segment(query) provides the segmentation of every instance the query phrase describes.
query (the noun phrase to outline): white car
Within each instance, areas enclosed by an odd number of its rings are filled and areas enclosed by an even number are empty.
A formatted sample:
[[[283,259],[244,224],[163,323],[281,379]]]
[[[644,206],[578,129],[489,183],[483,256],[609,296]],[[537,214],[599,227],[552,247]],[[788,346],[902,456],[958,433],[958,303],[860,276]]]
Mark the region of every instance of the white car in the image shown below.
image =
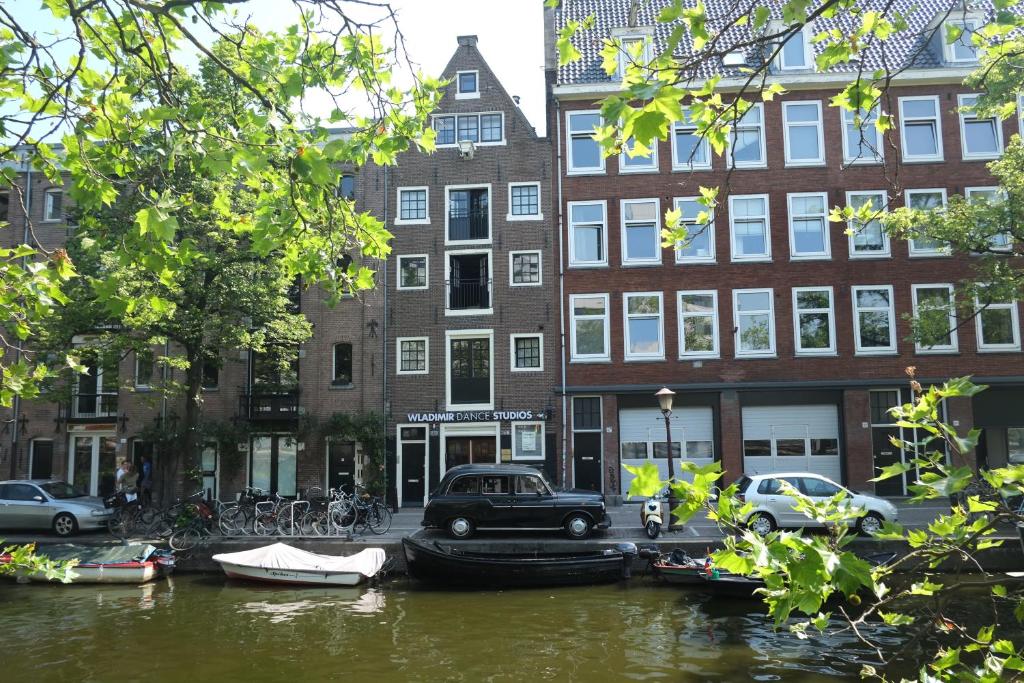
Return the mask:
[[[794,509],[795,497],[781,493],[780,481],[786,481],[799,491],[813,500],[821,501],[832,497],[841,491],[847,494],[851,506],[867,510],[866,514],[853,522],[859,532],[870,535],[880,530],[883,522],[895,522],[899,515],[895,505],[884,499],[852,491],[821,475],[803,472],[791,473],[776,473],[760,475],[742,475],[737,482],[740,499],[754,506],[746,520],[748,527],[762,536],[780,527],[813,527],[822,525]]]

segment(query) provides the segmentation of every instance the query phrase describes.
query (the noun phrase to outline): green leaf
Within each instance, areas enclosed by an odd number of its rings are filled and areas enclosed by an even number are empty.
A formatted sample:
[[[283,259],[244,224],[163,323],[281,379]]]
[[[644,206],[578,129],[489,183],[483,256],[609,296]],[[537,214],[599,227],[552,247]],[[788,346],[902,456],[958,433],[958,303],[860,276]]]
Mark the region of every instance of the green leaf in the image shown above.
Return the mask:
[[[634,476],[627,493],[627,498],[637,497],[646,499],[656,495],[664,489],[666,482],[661,479],[657,465],[650,461],[638,466],[623,464],[623,468]]]

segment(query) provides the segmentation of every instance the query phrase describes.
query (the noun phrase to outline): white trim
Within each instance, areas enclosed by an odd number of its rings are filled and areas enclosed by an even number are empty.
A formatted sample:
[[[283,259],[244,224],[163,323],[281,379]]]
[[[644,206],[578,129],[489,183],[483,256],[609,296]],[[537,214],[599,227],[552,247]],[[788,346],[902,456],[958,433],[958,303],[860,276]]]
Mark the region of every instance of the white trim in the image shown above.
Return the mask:
[[[597,115],[600,123],[601,115],[600,110],[570,110],[565,112],[566,140],[566,175],[589,175],[606,174],[606,162],[599,143],[591,138],[591,142],[597,147],[600,162],[599,166],[587,167],[575,167],[572,155],[572,147],[573,135],[571,123],[572,116],[583,115]],[[577,136],[583,136],[586,134],[578,131]]]
[[[966,160],[991,160],[1000,158],[1003,154],[1004,146],[1002,128],[1002,121],[996,116],[987,117],[979,119],[976,115],[967,113],[961,110],[966,106],[972,106],[964,104],[966,100],[977,100],[980,94],[957,94],[958,115],[961,143],[962,158]],[[995,136],[995,141],[999,151],[993,153],[973,153],[968,150],[966,130],[966,124],[968,119],[979,122],[987,121],[991,123]]]
[[[661,226],[662,222],[661,217],[660,202],[659,198],[643,198],[639,199],[620,199],[620,233],[621,265],[625,267],[641,265],[662,265]],[[626,210],[627,205],[653,204],[654,208],[654,249],[656,256],[651,258],[629,257],[628,248]],[[628,222],[633,224],[645,225],[648,221],[635,219]]]
[[[495,441],[495,463],[499,463],[501,459],[500,436],[500,422],[493,422],[459,423],[458,424],[440,423],[439,434],[438,465],[438,481],[442,480],[446,472],[447,438],[468,436],[473,437],[493,437]]]
[[[493,251],[489,248],[479,248],[475,249],[445,250],[445,274],[444,278],[445,316],[454,317],[472,315],[488,315],[493,314],[494,306],[494,287],[495,281],[493,265]],[[478,255],[487,254],[487,278],[489,282],[488,293],[488,308],[450,309],[451,263],[451,256]]]
[[[768,262],[772,261],[771,252],[771,234],[769,194],[752,194],[750,195],[730,195],[728,198],[729,216],[730,260],[734,262]],[[746,200],[755,199],[761,199],[764,204],[764,211],[761,215],[764,220],[764,231],[765,253],[754,255],[736,255],[735,220],[734,201],[740,199]]]
[[[542,372],[544,369],[544,342],[542,333],[512,333],[510,336],[510,368],[512,372]],[[515,341],[520,338],[534,338],[539,340],[539,357],[540,365],[537,367],[517,367],[516,362],[516,346]]]
[[[581,268],[608,267],[608,212],[606,200],[591,200],[589,201],[573,201],[567,202],[569,267],[574,268]],[[601,240],[602,258],[595,261],[583,261],[577,260],[576,256],[574,228],[576,224],[573,220],[573,207],[584,205],[600,205],[602,213],[601,224]],[[585,223],[585,225],[592,225],[592,223]]]
[[[424,375],[429,374],[430,359],[429,350],[430,341],[428,336],[422,336],[418,337],[397,337],[395,341],[396,357],[395,370],[397,375]],[[424,370],[402,370],[402,342],[424,341]]]
[[[916,248],[914,238],[909,238],[908,243],[909,258],[924,258],[949,256],[951,252],[949,246],[941,246],[935,249]],[[911,208],[911,197],[918,194],[935,193],[941,194],[941,205],[944,209],[947,204],[947,194],[945,188],[917,188],[913,189],[905,189],[904,198],[905,207]]]
[[[683,107],[683,120],[674,122],[670,133],[672,162],[671,166],[673,171],[690,171],[711,170],[713,157],[708,138],[699,135],[698,146],[703,148],[707,160],[706,163],[680,162],[678,156],[677,135],[689,133],[696,135],[696,125],[687,123],[689,107]]]
[[[619,41],[618,47],[616,77],[620,81],[624,79],[626,75],[627,67],[633,64],[633,58],[625,44],[628,41],[640,41],[642,45],[641,55],[639,57],[642,66],[650,63],[652,58],[652,46],[651,41],[652,37],[651,33],[617,33],[613,29],[612,38]]]
[[[766,128],[765,115],[763,103],[758,102],[750,106],[741,118],[731,124],[732,128],[727,136],[725,152],[727,168],[742,169],[767,169],[766,136]],[[735,161],[733,155],[733,134],[740,128],[759,128],[760,160],[755,162],[745,161]],[[759,113],[759,122],[755,124],[746,124],[741,126],[743,118],[756,109]]]
[[[588,434],[598,433],[602,434],[597,456],[599,460],[598,470],[600,474],[598,478],[601,492],[605,489],[604,472],[605,455],[604,433],[603,396],[595,394],[571,395],[570,405],[569,426],[572,430],[571,449],[571,473],[573,485],[577,482],[575,467],[576,463],[576,452],[575,433]],[[592,399],[597,398],[599,407],[598,415],[600,419],[600,427],[591,429],[575,429],[575,400],[580,399]]]
[[[776,358],[776,340],[774,314],[774,290],[770,288],[753,288],[751,289],[736,289],[732,290],[733,304],[734,342],[734,357],[739,358]],[[756,294],[759,293],[767,293],[769,302],[768,317],[769,349],[741,352],[741,329],[740,320],[741,314],[738,308],[738,299],[740,294]],[[763,309],[753,314],[764,314]],[[750,311],[746,315],[751,315]]]
[[[792,288],[792,303],[794,330],[794,342],[795,356],[836,356],[836,324],[834,291],[832,286],[806,286]],[[828,317],[829,337],[829,346],[825,348],[804,349],[802,345],[800,318],[801,313],[817,314],[826,313]],[[828,309],[817,308],[803,309],[798,308],[798,295],[803,292],[828,292]]]
[[[542,421],[511,421],[512,462],[544,462],[546,455],[545,437],[546,435],[546,424]],[[540,447],[540,456],[523,456],[517,455],[517,439],[516,428],[519,426],[534,426],[539,427],[539,434],[538,438]]]
[[[831,255],[829,209],[827,192],[813,192],[809,193],[787,193],[788,226],[791,260],[831,260]],[[796,215],[793,208],[793,198],[816,197],[820,199],[822,204],[822,212],[818,214],[800,214],[800,218],[816,218],[820,217],[822,229],[823,251],[815,252],[797,252],[794,225],[794,219]]]
[[[964,197],[969,205],[972,201],[972,195],[983,193],[993,193],[1002,202],[1006,202],[1006,194],[1002,187],[996,186],[972,186],[964,188]],[[1013,237],[1012,232],[1008,231],[1002,234],[1006,237],[1006,246],[1000,246],[993,241],[998,235],[989,236],[990,250],[1001,252],[1008,252],[1012,250],[1013,246]]]
[[[848,251],[850,259],[878,259],[891,257],[891,244],[888,234],[883,227],[879,224],[884,249],[876,252],[857,252],[855,246],[856,233],[858,229],[854,224],[847,223],[851,233],[848,237]],[[856,191],[846,191],[846,206],[857,208],[853,204],[853,197],[869,195],[882,196],[882,207],[877,207],[872,203],[872,209],[878,212],[884,212],[888,210],[888,196],[886,190],[860,190]]]
[[[462,70],[456,72],[455,83],[455,99],[480,99],[480,93],[479,70]],[[474,81],[476,90],[463,92],[461,90],[461,75],[472,73],[475,77]]]
[[[943,48],[943,58],[947,64],[978,64],[978,55],[970,58],[958,58],[955,53],[953,44],[947,41],[947,24],[955,24],[961,26],[962,34],[957,38],[957,42],[961,42],[964,37],[964,33],[968,33],[966,43],[971,44],[976,54],[978,49],[970,39],[970,32],[976,31],[983,25],[984,21],[982,17],[971,15],[965,16],[962,9],[953,16],[948,17],[939,28],[937,32]]]
[[[541,250],[517,250],[509,252],[509,287],[535,287],[543,285],[543,254]],[[538,268],[538,282],[532,282],[518,283],[514,282],[514,257],[517,255],[526,255],[532,254],[537,256]]]
[[[1017,96],[1017,114],[1018,134],[1024,138],[1024,94]]]
[[[610,308],[609,294],[603,293],[601,294],[570,294],[569,299],[570,325],[570,362],[578,363],[593,362],[610,362]],[[603,320],[604,336],[604,353],[598,354],[580,354],[577,350],[576,327],[577,318],[574,303],[577,298],[591,298],[597,297],[602,299],[604,304],[604,312],[602,316],[590,315],[584,316],[583,320],[594,320],[599,318]]]
[[[623,312],[623,329],[624,345],[623,352],[625,361],[660,361],[665,360],[664,317],[663,293],[659,291],[649,292],[624,292],[622,296]],[[651,318],[655,314],[647,313],[629,313],[629,299],[639,297],[656,297],[658,302],[657,318],[658,330],[658,348],[656,352],[642,353],[631,353],[630,320],[634,318]]]
[[[64,190],[58,187],[51,187],[44,190],[43,197],[43,216],[41,222],[48,223],[58,223],[63,220]],[[61,195],[61,205],[60,212],[55,216],[51,216],[52,203],[50,197],[54,195]]]
[[[810,25],[804,25],[800,30],[795,32],[787,39],[782,41],[778,49],[778,56],[774,63],[777,69],[784,71],[811,71],[815,69],[815,63],[809,33]],[[803,44],[804,64],[791,66],[787,65],[785,59],[785,44],[797,37],[798,35]],[[780,23],[773,32],[783,31],[787,28]]]
[[[495,366],[494,362],[495,354],[494,333],[493,329],[476,329],[472,330],[445,330],[445,386],[446,410],[493,410],[495,395],[494,389],[495,377]],[[485,337],[488,341],[489,352],[488,377],[490,386],[489,391],[490,401],[486,403],[472,404],[453,404],[451,393],[451,341],[462,339],[479,339]],[[499,448],[496,456],[501,456]]]
[[[427,423],[396,423],[395,427],[396,447],[396,473],[397,499],[400,506],[405,502],[403,491],[404,479],[402,475],[403,457],[403,444],[407,443],[414,444],[424,444],[424,479],[422,505],[427,505],[430,489],[430,429]],[[424,440],[403,440],[401,436],[403,428],[422,428],[424,432]]]
[[[680,360],[711,358],[720,358],[719,327],[719,316],[717,290],[678,290],[676,294],[678,333],[678,356]],[[712,343],[712,351],[685,351],[685,344],[686,340],[684,326],[687,318],[696,317],[707,317],[707,313],[686,313],[683,309],[683,297],[689,295],[712,297]]]
[[[139,363],[140,359],[138,350],[134,354],[133,383],[133,389],[147,391],[153,388],[152,384],[153,376],[156,369],[155,356],[150,348],[149,352],[152,364],[150,377],[146,383],[139,383]]]
[[[542,194],[541,183],[537,181],[522,181],[520,182],[509,182],[507,198],[508,199],[506,221],[510,222],[517,221],[538,221],[543,220],[544,216],[541,210],[542,204]],[[528,186],[534,186],[537,190],[537,207],[538,213],[534,214],[512,214],[513,202],[512,191],[514,187],[525,187]]]
[[[429,287],[429,254],[403,254],[397,256],[396,281],[396,290],[401,291],[408,291],[427,290]],[[402,285],[402,263],[403,259],[414,259],[419,258],[424,259],[425,265],[425,284],[421,286],[412,286],[408,287]]]
[[[784,149],[785,167],[792,167],[822,166],[826,164],[823,131],[823,123],[821,101],[817,100],[799,100],[799,101],[782,102]],[[818,150],[818,154],[816,158],[798,159],[794,160],[791,155],[790,142],[790,127],[803,127],[808,128],[815,127]],[[789,122],[788,117],[788,112],[791,107],[812,105],[816,110],[816,118],[814,122],[803,121],[799,122]]]
[[[1011,328],[1013,341],[1009,344],[987,343],[983,342],[983,319],[981,313],[982,308],[979,300],[975,296],[975,310],[980,312],[975,318],[975,325],[978,353],[993,352],[1019,352],[1021,348],[1018,304],[1016,300],[1010,302],[990,303],[986,305],[986,310],[1009,310],[1011,315]]]
[[[686,202],[698,202],[700,197],[690,197],[674,197],[673,202],[673,209],[681,211],[681,223],[685,224],[690,234],[690,226],[698,230],[702,230],[708,241],[709,255],[700,257],[684,256],[678,242],[674,250],[676,264],[716,264],[716,257],[714,209],[709,209],[698,203],[701,212],[707,211],[709,220],[704,226],[698,226],[696,220],[688,221],[682,213],[681,203]]]
[[[853,310],[853,326],[855,349],[855,356],[888,355],[897,354],[897,335],[895,310],[894,289],[892,285],[853,285],[851,289],[851,299]],[[888,317],[889,345],[885,347],[863,347],[861,343],[860,312],[879,312],[883,309],[874,307],[862,308],[858,307],[858,292],[873,290],[884,290],[888,296],[888,306],[885,310]]]
[[[859,128],[861,134],[856,141],[849,139],[848,125],[854,126],[855,112],[840,108],[840,123],[843,151],[843,161],[845,165],[877,165],[884,162],[884,148],[881,135],[874,123],[879,114],[880,105],[876,103],[869,111],[863,114]],[[855,157],[852,154],[853,147],[860,148],[860,139],[865,137],[868,130],[873,131],[875,139],[875,144],[867,143],[870,150],[870,157],[861,156]],[[850,120],[846,121],[849,115]]]
[[[911,285],[912,291],[913,315],[919,316],[918,295],[919,290],[928,289],[947,289],[949,297],[949,313],[948,317],[950,330],[949,335],[950,344],[922,346],[919,341],[915,341],[915,353],[920,354],[931,354],[954,353],[958,352],[958,339],[956,326],[954,292],[954,285],[947,283],[931,283],[929,284],[915,284]]]
[[[494,195],[491,183],[478,183],[474,184],[444,185],[444,245],[478,245],[491,244],[493,237],[494,228],[493,213],[493,205]],[[452,191],[471,190],[474,189],[486,189],[488,194],[487,206],[488,210],[488,235],[486,239],[468,240],[450,240],[449,223],[451,204],[450,195]]]
[[[436,143],[436,149],[454,149],[458,148],[459,139],[458,134],[458,117],[477,117],[477,141],[473,141],[474,147],[504,146],[508,143],[505,134],[505,116],[503,111],[482,111],[480,112],[467,112],[432,114],[431,119],[431,128],[436,130],[435,121],[440,118],[449,118],[453,119],[455,141],[451,143]],[[482,135],[482,122],[480,118],[487,115],[499,115],[501,119],[501,126],[502,138],[497,141],[481,141]]]
[[[900,144],[901,159],[904,163],[927,162],[939,162],[944,160],[942,133],[941,110],[941,104],[938,96],[909,96],[899,98],[898,103],[899,108]],[[936,154],[909,154],[907,148],[906,125],[908,121],[904,113],[904,103],[913,101],[929,101],[934,103],[934,109],[935,113],[933,117],[911,117],[909,121],[932,121],[934,125],[933,131],[935,136]]]
[[[430,205],[429,186],[406,186],[396,188],[396,205],[397,209],[396,216],[393,222],[394,225],[430,225]],[[425,218],[421,219],[401,219],[402,201],[402,193],[408,191],[424,191],[425,195]]]
[[[639,156],[629,157],[626,151],[628,145],[633,138],[624,142],[622,151],[618,155],[618,164],[619,174],[627,175],[631,174],[658,173],[660,169],[658,150],[660,142],[659,138],[655,137],[651,142],[651,153],[647,156]],[[627,162],[641,160],[647,162],[643,165],[629,166]]]

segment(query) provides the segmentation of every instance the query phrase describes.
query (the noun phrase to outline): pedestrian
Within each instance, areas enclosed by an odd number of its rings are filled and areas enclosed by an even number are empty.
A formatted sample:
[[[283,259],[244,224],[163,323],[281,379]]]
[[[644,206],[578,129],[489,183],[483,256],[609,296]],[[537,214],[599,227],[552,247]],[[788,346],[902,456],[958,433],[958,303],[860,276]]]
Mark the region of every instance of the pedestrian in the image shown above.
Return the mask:
[[[121,482],[124,475],[126,471],[127,460],[123,459],[118,462],[118,466],[115,475],[115,491],[121,491]]]
[[[124,494],[126,502],[131,503],[137,500],[137,495],[138,474],[134,469],[130,462],[125,461],[123,465],[124,469],[124,473],[121,478],[120,482],[121,484],[119,490]]]
[[[144,506],[150,506],[152,502],[153,468],[152,457],[146,454],[142,459],[140,487],[141,501]]]

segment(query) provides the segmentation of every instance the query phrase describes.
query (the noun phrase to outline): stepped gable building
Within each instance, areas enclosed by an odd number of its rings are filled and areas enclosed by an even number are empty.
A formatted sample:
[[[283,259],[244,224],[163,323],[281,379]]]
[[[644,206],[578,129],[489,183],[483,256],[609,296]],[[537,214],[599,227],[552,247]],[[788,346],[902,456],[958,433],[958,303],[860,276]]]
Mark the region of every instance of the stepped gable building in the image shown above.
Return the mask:
[[[876,223],[859,227],[852,238],[826,217],[831,206],[859,205],[870,199],[874,206],[941,206],[953,195],[992,198],[995,182],[986,166],[1022,128],[1019,120],[978,119],[956,111],[974,96],[961,84],[978,62],[970,42],[944,44],[947,22],[977,29],[993,11],[990,3],[964,8],[950,1],[898,2],[911,30],[871,49],[860,62],[819,74],[814,68],[812,33],[853,21],[847,17],[823,20],[786,42],[767,80],[785,85],[785,95],[763,103],[757,91],[746,95],[755,104],[736,127],[726,157],[718,156],[683,122],[646,157],[602,157],[590,134],[599,122],[598,100],[619,90],[621,82],[601,69],[602,38],[643,42],[649,55],[663,46],[671,27],[655,21],[666,0],[642,4],[631,26],[629,0],[569,2],[546,14],[549,60],[549,135],[555,142],[558,269],[564,269],[565,390],[568,406],[569,467],[575,485],[624,496],[631,478],[620,466],[653,461],[667,473],[665,427],[654,394],[663,385],[677,392],[672,417],[672,457],[698,463],[720,461],[730,482],[742,472],[812,471],[882,495],[903,496],[911,476],[870,484],[879,467],[907,458],[888,439],[901,434],[885,410],[908,399],[906,366],[915,366],[922,383],[968,374],[993,387],[972,400],[949,400],[946,417],[961,430],[983,428],[978,458],[991,466],[1024,459],[1024,371],[1018,302],[1001,302],[927,346],[913,343],[907,317],[924,305],[947,306],[960,280],[970,277],[971,257],[950,256],[941,244],[889,239]],[[893,139],[879,140],[870,116],[863,131],[828,99],[859,70],[869,74],[886,64],[896,74],[882,108],[896,119]],[[591,14],[597,22],[575,40],[583,59],[556,69],[553,39],[566,24]],[[723,91],[737,91],[742,66],[765,61],[753,52],[704,63],[697,80],[721,74]],[[680,208],[694,238],[679,249],[660,247],[659,222],[671,207]],[[698,186],[720,186],[719,204],[707,226],[696,226]],[[712,2],[707,8],[711,21],[727,7]],[[771,3],[774,19],[781,20],[780,5]]]

